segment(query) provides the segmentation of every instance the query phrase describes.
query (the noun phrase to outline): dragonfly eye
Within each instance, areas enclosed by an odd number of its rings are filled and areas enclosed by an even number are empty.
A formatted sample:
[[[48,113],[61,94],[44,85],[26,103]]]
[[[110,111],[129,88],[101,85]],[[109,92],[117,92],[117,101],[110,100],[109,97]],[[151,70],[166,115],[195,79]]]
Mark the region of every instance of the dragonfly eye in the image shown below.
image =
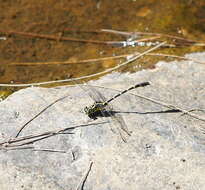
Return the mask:
[[[84,112],[87,114],[89,112],[89,108],[87,106],[84,108]]]

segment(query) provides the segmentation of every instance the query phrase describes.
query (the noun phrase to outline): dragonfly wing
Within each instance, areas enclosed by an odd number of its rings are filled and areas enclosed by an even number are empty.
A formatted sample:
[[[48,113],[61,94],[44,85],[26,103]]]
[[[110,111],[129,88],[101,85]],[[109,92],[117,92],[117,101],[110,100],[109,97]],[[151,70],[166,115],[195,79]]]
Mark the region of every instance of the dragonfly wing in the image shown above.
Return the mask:
[[[91,97],[97,102],[106,102],[106,98],[98,91],[93,87],[94,88],[89,88],[88,92],[89,92]]]
[[[123,118],[120,114],[118,114],[113,111],[112,112],[113,108],[109,105],[107,106],[106,107],[108,111],[108,114],[110,114],[110,119],[111,117],[112,122],[110,122],[110,128],[113,133],[118,134],[120,135],[121,139],[125,142],[127,142],[126,138],[131,135],[131,132],[129,131],[127,126]]]
[[[104,97],[95,89],[93,88],[91,88],[87,85],[85,85],[75,84],[84,91],[94,102],[104,102],[106,101]]]
[[[120,122],[120,127],[122,130],[123,131],[128,135],[129,135],[130,137],[131,133],[128,128],[123,118],[121,118],[123,117],[118,114],[115,114],[114,118],[115,116],[115,118],[118,122],[119,124]]]

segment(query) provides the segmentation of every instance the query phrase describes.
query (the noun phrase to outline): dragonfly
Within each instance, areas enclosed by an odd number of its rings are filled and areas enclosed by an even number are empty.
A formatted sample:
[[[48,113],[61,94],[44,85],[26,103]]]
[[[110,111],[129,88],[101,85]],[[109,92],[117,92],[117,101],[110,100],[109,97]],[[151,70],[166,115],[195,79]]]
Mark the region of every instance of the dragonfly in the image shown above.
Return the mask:
[[[120,124],[120,128],[128,135],[130,136],[131,134],[127,128],[123,118],[122,118],[110,111],[111,110],[112,110],[109,104],[114,100],[124,94],[130,91],[139,87],[144,87],[151,84],[148,82],[141,82],[143,83],[139,83],[115,95],[111,98],[107,100],[97,91],[98,97],[99,98],[95,98],[92,96],[95,101],[91,106],[86,106],[84,109],[85,114],[90,118],[95,120],[96,119],[99,117],[105,116],[109,116],[113,118]],[[123,141],[126,142],[126,140],[118,129],[120,135]],[[96,99],[100,99],[100,101],[98,100]]]

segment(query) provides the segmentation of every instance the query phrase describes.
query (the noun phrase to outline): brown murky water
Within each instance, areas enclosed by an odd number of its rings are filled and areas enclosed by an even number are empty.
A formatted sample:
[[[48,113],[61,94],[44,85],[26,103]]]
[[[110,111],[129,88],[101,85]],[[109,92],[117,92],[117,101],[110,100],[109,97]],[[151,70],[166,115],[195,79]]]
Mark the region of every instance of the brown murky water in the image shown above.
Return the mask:
[[[0,40],[0,83],[27,83],[63,79],[71,77],[78,77],[99,72],[118,64],[120,60],[109,60],[98,62],[68,64],[61,64],[62,61],[75,61],[124,54],[136,51],[141,51],[147,49],[147,47],[143,48],[136,47],[122,48],[96,44],[73,42],[60,40],[63,37],[73,37],[82,39],[105,40],[121,40],[124,38],[106,34],[101,35],[93,33],[82,33],[72,32],[67,29],[85,30],[112,29],[126,31],[156,32],[175,35],[195,40],[205,41],[205,0],[200,0],[196,1],[190,0],[168,0],[164,1],[154,0],[118,0],[114,1],[106,0],[63,0],[59,1],[49,0],[38,1],[34,0],[0,0],[0,37],[6,37],[6,40]],[[144,58],[120,70],[123,71],[131,71],[144,68],[152,67],[157,60],[166,58],[148,57]],[[180,55],[195,51],[204,51],[204,47],[193,47],[167,48],[157,51]],[[31,38],[25,36],[12,34],[6,35],[8,31],[33,33],[56,36],[56,40],[40,39],[35,37]]]

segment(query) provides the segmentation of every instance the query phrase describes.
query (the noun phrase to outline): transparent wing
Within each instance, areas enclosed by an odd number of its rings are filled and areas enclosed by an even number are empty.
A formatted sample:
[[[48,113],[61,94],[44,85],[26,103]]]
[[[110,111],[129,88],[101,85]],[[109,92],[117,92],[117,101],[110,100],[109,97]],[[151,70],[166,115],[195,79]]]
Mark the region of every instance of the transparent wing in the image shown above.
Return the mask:
[[[94,102],[106,102],[106,98],[98,91],[94,88],[92,88],[87,85],[79,85],[80,88],[87,93]]]
[[[128,136],[131,136],[131,133],[128,128],[123,118],[120,114],[115,112],[112,117],[113,121],[113,125],[115,125],[115,131],[116,129],[121,138],[124,142],[127,142],[127,140],[126,140]],[[115,108],[116,110],[116,105]]]
[[[114,116],[115,118],[118,122],[119,124],[120,122],[122,131],[125,131],[123,132],[130,136],[131,134],[131,133],[128,128],[123,118],[119,113],[115,112]],[[119,110],[117,106],[115,106],[115,110]]]

